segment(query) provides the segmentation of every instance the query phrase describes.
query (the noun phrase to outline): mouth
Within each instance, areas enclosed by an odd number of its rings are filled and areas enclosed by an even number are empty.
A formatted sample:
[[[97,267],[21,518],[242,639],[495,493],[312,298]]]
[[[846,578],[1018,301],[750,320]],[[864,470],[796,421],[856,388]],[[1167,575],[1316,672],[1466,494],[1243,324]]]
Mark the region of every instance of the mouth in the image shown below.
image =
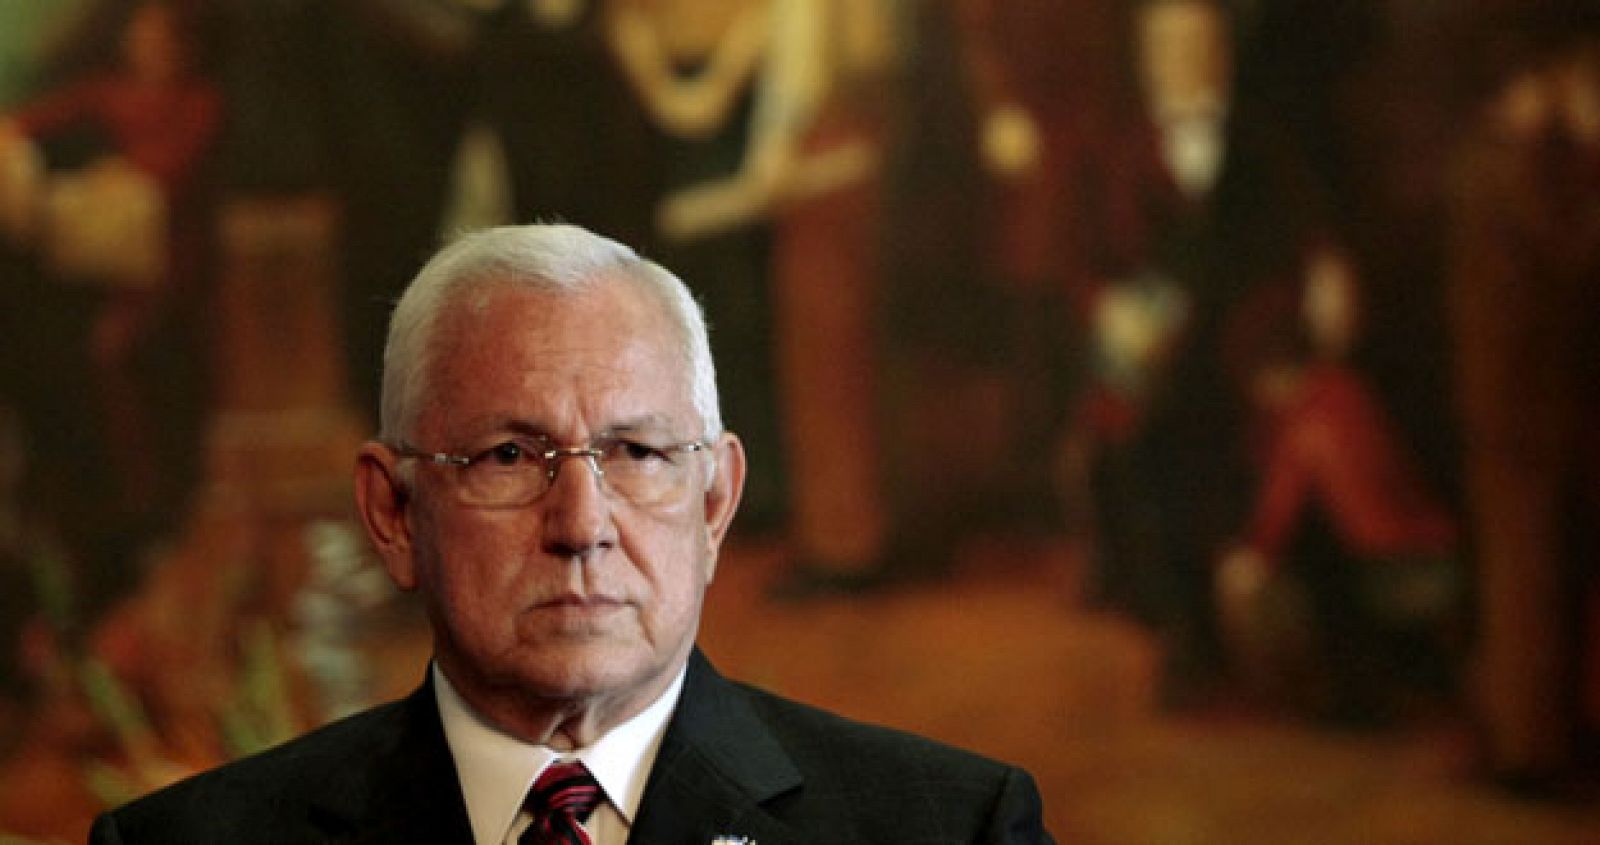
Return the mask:
[[[536,615],[564,628],[575,626],[586,629],[607,622],[625,610],[629,606],[627,602],[613,597],[568,593],[538,602],[532,607]]]
[[[538,602],[535,608],[557,608],[600,609],[624,606],[626,603],[619,599],[602,595],[585,595],[569,592]]]

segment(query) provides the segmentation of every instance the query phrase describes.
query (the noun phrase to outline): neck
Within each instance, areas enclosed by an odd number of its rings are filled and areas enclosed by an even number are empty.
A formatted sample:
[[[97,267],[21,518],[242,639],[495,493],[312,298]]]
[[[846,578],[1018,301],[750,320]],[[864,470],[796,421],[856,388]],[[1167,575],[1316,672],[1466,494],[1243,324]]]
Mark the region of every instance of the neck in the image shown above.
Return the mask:
[[[1226,114],[1228,107],[1227,99],[1220,93],[1210,89],[1193,91],[1151,94],[1149,111],[1158,122],[1199,117],[1208,117],[1219,118]]]

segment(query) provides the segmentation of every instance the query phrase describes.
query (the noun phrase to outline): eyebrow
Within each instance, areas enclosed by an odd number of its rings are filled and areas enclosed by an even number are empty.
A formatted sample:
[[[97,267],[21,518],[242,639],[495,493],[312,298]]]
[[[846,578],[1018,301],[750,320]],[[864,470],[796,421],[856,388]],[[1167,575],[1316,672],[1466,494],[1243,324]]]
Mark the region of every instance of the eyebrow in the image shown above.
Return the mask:
[[[645,431],[664,433],[672,428],[671,422],[666,415],[658,413],[650,413],[624,420],[601,429],[602,434],[610,434],[637,433]]]

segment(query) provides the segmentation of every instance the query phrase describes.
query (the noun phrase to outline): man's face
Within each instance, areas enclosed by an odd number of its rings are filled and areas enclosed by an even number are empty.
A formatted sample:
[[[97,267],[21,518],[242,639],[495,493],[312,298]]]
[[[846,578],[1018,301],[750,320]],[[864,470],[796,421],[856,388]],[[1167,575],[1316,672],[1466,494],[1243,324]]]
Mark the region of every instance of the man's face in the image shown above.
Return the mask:
[[[181,41],[176,22],[170,9],[158,4],[148,4],[141,7],[130,20],[124,35],[124,55],[130,69],[136,76],[147,80],[168,81],[178,76],[183,70],[185,48]]]
[[[1141,73],[1147,99],[1156,107],[1180,107],[1205,98],[1222,98],[1226,96],[1231,64],[1228,35],[1221,14],[1207,3],[1176,0],[1156,4],[1142,11],[1139,28]]]
[[[648,703],[668,684],[692,647],[705,589],[712,577],[718,548],[737,498],[743,463],[736,438],[724,434],[714,451],[681,454],[693,479],[680,496],[645,508],[608,493],[584,459],[564,459],[550,489],[532,504],[511,509],[463,504],[454,485],[457,468],[416,461],[403,512],[407,541],[383,552],[391,574],[402,588],[422,591],[434,627],[437,660],[466,696],[532,696],[542,699]],[[625,284],[607,283],[597,290],[562,298],[495,284],[444,315],[435,341],[428,393],[409,444],[426,451],[474,454],[512,437],[543,436],[559,446],[580,446],[601,435],[622,433],[660,446],[702,437],[703,425],[690,400],[690,377],[671,324],[658,304]]]

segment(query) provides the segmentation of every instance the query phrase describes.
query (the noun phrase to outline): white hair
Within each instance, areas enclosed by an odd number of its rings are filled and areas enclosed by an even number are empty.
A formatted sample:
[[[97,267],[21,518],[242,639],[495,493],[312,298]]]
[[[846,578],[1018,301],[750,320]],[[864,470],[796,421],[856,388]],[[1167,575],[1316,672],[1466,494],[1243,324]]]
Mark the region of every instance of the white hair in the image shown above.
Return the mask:
[[[420,270],[403,293],[392,314],[385,348],[380,403],[380,437],[391,443],[403,442],[412,432],[428,390],[437,328],[443,315],[473,292],[492,285],[514,284],[552,295],[570,295],[590,290],[611,279],[624,280],[657,299],[678,331],[680,350],[690,371],[691,400],[700,418],[703,437],[714,437],[722,431],[714,366],[703,311],[685,284],[662,266],[641,257],[627,246],[570,224],[535,224],[497,227],[466,234],[439,251]]]

